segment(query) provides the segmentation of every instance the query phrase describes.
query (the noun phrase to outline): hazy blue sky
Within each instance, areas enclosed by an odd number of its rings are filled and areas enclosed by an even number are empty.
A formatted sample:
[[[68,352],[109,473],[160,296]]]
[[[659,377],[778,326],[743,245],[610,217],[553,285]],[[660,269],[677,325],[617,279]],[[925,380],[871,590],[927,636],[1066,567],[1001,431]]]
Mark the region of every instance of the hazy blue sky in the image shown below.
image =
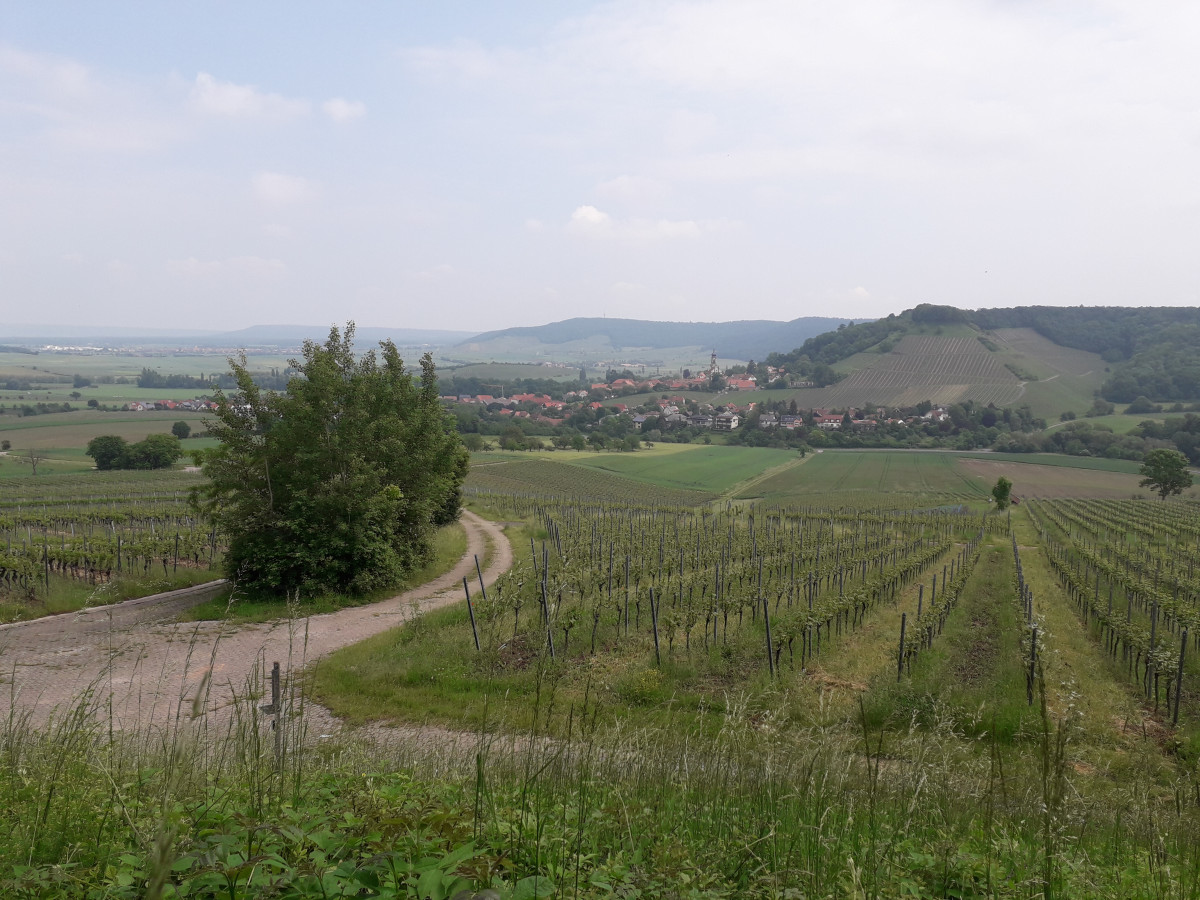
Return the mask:
[[[1197,305],[1200,295],[1200,6],[1193,2],[1056,2],[719,0],[696,2],[143,3],[0,0],[0,322],[229,326],[285,322],[481,329],[591,315],[698,320],[882,315],[926,301],[971,307],[1028,304]]]

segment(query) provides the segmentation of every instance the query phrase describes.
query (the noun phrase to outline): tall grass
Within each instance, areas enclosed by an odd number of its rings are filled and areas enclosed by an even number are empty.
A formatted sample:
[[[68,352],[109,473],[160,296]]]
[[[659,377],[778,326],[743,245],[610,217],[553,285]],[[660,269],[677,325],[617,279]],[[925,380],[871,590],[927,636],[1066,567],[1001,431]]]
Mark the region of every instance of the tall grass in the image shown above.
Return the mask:
[[[1041,750],[971,738],[937,708],[924,725],[881,732],[863,717],[857,729],[795,728],[731,695],[719,735],[698,734],[683,717],[660,728],[605,727],[592,694],[568,712],[568,733],[549,736],[541,729],[550,689],[536,693],[530,728],[522,734],[377,731],[359,739],[311,733],[300,678],[286,678],[278,744],[263,705],[266,684],[256,666],[226,718],[207,713],[205,693],[177,698],[169,722],[135,731],[117,732],[98,686],[41,727],[15,712],[0,729],[0,893],[14,897],[447,896],[492,885],[502,896],[857,897],[1059,897],[1187,898],[1200,896],[1200,817],[1186,781],[1164,794],[1150,780],[1119,783],[1081,777],[1069,766],[1073,724],[1054,722],[1043,707]]]

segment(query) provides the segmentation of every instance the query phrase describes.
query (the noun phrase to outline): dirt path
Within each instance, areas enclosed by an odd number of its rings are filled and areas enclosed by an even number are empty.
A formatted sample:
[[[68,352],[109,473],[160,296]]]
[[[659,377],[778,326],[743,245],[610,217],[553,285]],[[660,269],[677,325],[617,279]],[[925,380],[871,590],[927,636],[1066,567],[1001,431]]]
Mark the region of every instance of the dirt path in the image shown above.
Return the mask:
[[[422,586],[378,603],[300,619],[233,626],[223,622],[178,623],[173,620],[187,600],[139,601],[5,627],[0,635],[0,716],[28,714],[35,723],[45,722],[54,712],[92,693],[93,702],[107,715],[110,697],[114,726],[124,729],[167,724],[179,713],[190,714],[194,704],[207,710],[213,723],[227,719],[235,696],[244,694],[249,679],[278,660],[286,671],[297,669],[347,645],[401,624],[421,612],[462,600],[462,577],[470,577],[477,586],[473,556],[484,557],[490,541],[491,555],[483,579],[489,584],[512,564],[512,549],[499,526],[464,510],[462,520],[468,539],[467,553],[450,572]]]

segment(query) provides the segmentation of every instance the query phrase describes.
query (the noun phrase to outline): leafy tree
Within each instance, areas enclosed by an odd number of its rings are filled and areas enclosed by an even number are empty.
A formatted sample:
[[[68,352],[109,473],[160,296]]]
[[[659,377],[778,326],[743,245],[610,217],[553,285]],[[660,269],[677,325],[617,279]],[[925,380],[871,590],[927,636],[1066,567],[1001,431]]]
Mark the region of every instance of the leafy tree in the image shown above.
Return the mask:
[[[998,510],[1004,510],[1010,505],[1011,499],[1012,481],[1001,475],[992,489],[992,495]]]
[[[1169,494],[1179,494],[1193,483],[1192,475],[1188,470],[1188,459],[1179,451],[1161,448],[1146,452],[1140,472],[1143,477],[1139,484],[1144,487],[1152,487],[1164,501]]]
[[[94,461],[98,469],[105,470],[124,468],[124,461],[128,455],[129,446],[125,439],[117,435],[104,435],[93,438],[88,444],[85,451]]]
[[[122,468],[145,469],[153,469],[168,468],[182,457],[183,451],[177,435],[162,433],[149,435],[143,440],[132,444],[124,458]]]
[[[89,398],[86,405],[90,408],[98,408],[100,404],[96,398]]]
[[[391,340],[356,358],[353,351],[354,324],[340,332],[335,326],[323,344],[305,341],[302,360],[289,363],[301,375],[288,381],[286,393],[266,393],[254,383],[243,356],[229,361],[239,392],[232,397],[216,392],[217,412],[208,429],[220,444],[205,455],[203,468],[210,482],[195,498],[228,536],[227,571],[240,587],[253,594],[282,596],[291,591],[361,593],[391,586],[430,558],[434,528],[458,514],[459,491],[470,458],[440,408],[434,363],[428,353],[422,358],[420,383],[409,373]]]
[[[181,420],[174,423],[172,427],[171,432],[174,436],[181,440],[187,439],[191,432],[190,425],[185,421]]]
[[[6,439],[0,442],[0,450],[6,452],[11,449],[11,441]]]

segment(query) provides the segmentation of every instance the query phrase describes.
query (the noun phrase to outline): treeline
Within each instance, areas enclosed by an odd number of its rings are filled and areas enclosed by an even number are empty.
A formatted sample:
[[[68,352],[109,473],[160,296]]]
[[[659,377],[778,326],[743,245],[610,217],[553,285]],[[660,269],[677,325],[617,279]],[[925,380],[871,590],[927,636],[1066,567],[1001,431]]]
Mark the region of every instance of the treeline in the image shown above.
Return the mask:
[[[488,394],[498,397],[521,393],[544,394],[560,400],[565,392],[588,388],[591,384],[576,380],[566,380],[546,378],[525,378],[502,381],[483,379],[473,376],[458,376],[441,374],[438,379],[440,393],[453,396]]]
[[[164,374],[149,368],[143,368],[137,379],[138,387],[146,389],[170,389],[193,390],[201,391],[211,389],[215,379],[210,379],[182,374]]]
[[[201,392],[205,392],[217,387],[223,390],[237,390],[238,386],[232,374],[227,372],[206,376],[194,376],[176,373],[164,374],[149,368],[143,368],[136,380],[138,387],[146,389],[170,389]],[[252,379],[256,385],[266,390],[284,391],[288,382],[295,374],[289,367],[282,370],[274,368],[269,371],[250,372]]]
[[[143,440],[131,444],[118,435],[103,435],[92,439],[87,446],[85,453],[94,460],[97,468],[103,470],[126,469],[151,469],[168,468],[182,457],[183,451],[179,438],[172,434],[150,434]]]

